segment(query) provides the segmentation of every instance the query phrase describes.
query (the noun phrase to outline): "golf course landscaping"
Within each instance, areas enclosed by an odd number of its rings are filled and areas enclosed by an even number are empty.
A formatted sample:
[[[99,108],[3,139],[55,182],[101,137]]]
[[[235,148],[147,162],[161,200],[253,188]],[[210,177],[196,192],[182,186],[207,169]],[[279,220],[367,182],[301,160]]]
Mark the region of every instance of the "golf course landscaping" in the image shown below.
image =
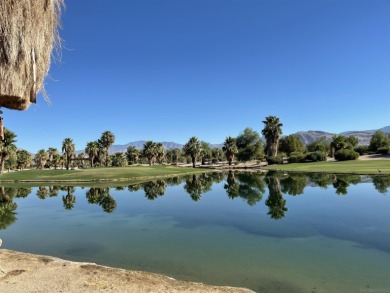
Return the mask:
[[[145,180],[157,178],[171,177],[196,173],[205,172],[205,169],[168,166],[157,165],[159,166],[139,166],[117,167],[106,167],[71,170],[56,170],[52,169],[40,170],[28,170],[15,172],[5,173],[0,176],[0,182],[87,182],[110,181],[122,181]]]
[[[335,161],[318,162],[306,163],[298,163],[275,165],[271,165],[264,168],[270,170],[274,170],[290,172],[310,172],[333,173],[364,174],[369,175],[373,175],[390,174],[390,160],[386,159],[381,160],[365,160],[343,161],[339,162]]]

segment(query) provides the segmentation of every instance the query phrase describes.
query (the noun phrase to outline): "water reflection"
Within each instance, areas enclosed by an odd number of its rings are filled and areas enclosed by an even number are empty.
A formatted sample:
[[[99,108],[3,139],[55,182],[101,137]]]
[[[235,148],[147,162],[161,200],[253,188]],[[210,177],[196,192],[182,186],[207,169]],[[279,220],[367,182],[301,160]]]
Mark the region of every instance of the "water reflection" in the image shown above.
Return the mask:
[[[143,188],[145,193],[145,197],[149,200],[153,200],[160,196],[163,196],[165,192],[167,185],[167,183],[163,180],[157,180],[155,181],[151,181],[144,184],[143,183]]]
[[[204,193],[208,192],[211,188],[213,183],[213,177],[206,174],[196,175],[194,174],[185,181],[184,189],[190,196],[193,201],[199,201]]]
[[[110,189],[109,187],[106,187],[102,188],[91,188],[86,192],[86,196],[89,204],[96,204],[102,207],[103,211],[107,213],[111,213],[116,209],[117,205],[116,201],[115,200],[110,194]]]
[[[227,197],[232,200],[241,199],[250,206],[255,206],[262,202],[264,195],[268,189],[268,196],[263,203],[267,208],[270,218],[279,220],[285,217],[288,210],[286,195],[295,196],[304,194],[306,186],[319,187],[325,189],[332,187],[336,195],[347,195],[351,185],[356,185],[362,182],[372,183],[376,190],[382,194],[388,194],[390,186],[390,176],[365,176],[341,174],[321,174],[317,173],[307,174],[294,173],[288,174],[270,172],[266,174],[253,172],[238,172],[230,171],[226,173],[219,172],[198,174],[186,176],[155,180],[149,182],[133,184],[127,186],[107,187],[91,187],[85,193],[88,204],[101,206],[104,212],[111,213],[117,209],[117,203],[114,197],[110,194],[111,189],[117,192],[136,192],[143,191],[146,199],[151,201],[163,196],[169,186],[182,185],[183,189],[195,203],[202,200],[202,196],[212,189],[213,184],[222,183]],[[36,196],[40,199],[45,200],[49,198],[58,196],[61,191],[63,208],[71,211],[77,203],[76,196],[76,187],[70,186],[51,185],[43,186],[22,188],[0,187],[0,229],[5,229],[17,220],[17,205],[14,201],[15,198],[25,198],[35,190]]]
[[[76,190],[75,187],[71,186],[67,186],[66,189],[67,195],[62,197],[63,205],[66,210],[71,210],[73,209],[76,202],[76,198],[74,194]],[[58,192],[55,194],[58,195]]]
[[[15,197],[17,192],[17,190],[3,187],[0,187],[0,230],[5,229],[10,225],[16,221],[16,214],[17,204],[13,202],[13,197]]]
[[[373,176],[372,178],[375,189],[380,193],[387,193],[390,186],[390,176]]]
[[[341,195],[345,195],[348,193],[347,189],[351,184],[355,185],[361,182],[361,177],[358,175],[335,175],[333,181],[333,186],[336,190],[336,194]]]
[[[233,199],[239,197],[246,201],[248,205],[252,206],[261,201],[264,193],[265,193],[265,183],[262,176],[256,173],[251,173],[245,172],[241,173],[239,172],[235,173],[231,171],[227,176],[227,182],[224,186],[224,190],[225,189],[229,198]]]
[[[270,215],[272,219],[281,219],[285,216],[285,212],[288,210],[286,206],[286,201],[283,197],[280,181],[278,174],[269,173],[265,178],[268,188],[269,192],[269,196],[265,203],[269,207],[268,215]],[[289,182],[294,182],[293,180]],[[293,186],[294,184],[289,185]],[[287,189],[290,190],[291,188]]]
[[[288,176],[285,176],[280,180],[281,190],[284,193],[295,196],[296,195],[300,195],[304,193],[304,190],[307,185],[307,176],[304,174],[294,173]]]

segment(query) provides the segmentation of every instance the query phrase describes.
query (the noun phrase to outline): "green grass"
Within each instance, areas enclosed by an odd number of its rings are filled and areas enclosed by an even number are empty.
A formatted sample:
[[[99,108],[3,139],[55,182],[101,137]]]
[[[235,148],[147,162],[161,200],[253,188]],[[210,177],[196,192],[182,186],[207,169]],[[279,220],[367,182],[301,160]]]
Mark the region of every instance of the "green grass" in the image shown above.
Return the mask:
[[[91,182],[98,181],[130,181],[175,176],[202,172],[206,172],[208,170],[197,168],[198,169],[168,166],[154,166],[150,167],[142,166],[131,166],[127,167],[92,168],[87,169],[75,170],[30,170],[0,174],[0,182],[27,182],[31,181],[40,182],[80,182],[87,181]]]
[[[335,173],[364,174],[370,175],[377,174],[390,174],[390,160],[367,160],[361,161],[357,160],[355,161],[347,161],[337,162],[333,161],[329,162],[299,163],[286,164],[280,165],[274,165],[265,167],[265,169],[270,170],[290,171],[305,172],[312,172]],[[381,172],[377,171],[380,170]]]

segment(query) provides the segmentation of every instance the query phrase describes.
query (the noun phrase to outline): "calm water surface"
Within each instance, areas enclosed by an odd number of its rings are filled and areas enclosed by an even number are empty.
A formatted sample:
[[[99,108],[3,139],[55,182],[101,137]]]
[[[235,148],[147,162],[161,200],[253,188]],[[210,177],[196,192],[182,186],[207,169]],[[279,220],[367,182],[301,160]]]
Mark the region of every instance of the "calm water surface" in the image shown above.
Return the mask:
[[[180,279],[219,285],[242,286],[260,292],[390,292],[390,177],[378,177],[316,174],[308,176],[301,174],[290,175],[271,173],[265,176],[254,173],[216,173],[163,180],[158,180],[142,184],[112,188],[89,188],[58,186],[45,186],[22,189],[0,187],[0,236],[3,240],[3,247],[14,250],[55,256],[71,260],[93,262],[111,266],[162,273]]]

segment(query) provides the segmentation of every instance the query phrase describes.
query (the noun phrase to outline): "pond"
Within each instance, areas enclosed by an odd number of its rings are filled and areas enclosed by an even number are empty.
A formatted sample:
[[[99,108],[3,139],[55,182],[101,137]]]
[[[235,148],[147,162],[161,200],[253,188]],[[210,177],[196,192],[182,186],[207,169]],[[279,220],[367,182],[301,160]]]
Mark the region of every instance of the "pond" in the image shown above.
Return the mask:
[[[246,287],[258,292],[390,292],[390,177],[372,177],[368,176],[319,174],[247,173],[210,173],[117,187],[95,187],[43,186],[28,188],[0,187],[0,235],[4,248],[32,253],[50,255],[70,260],[93,262],[110,266],[161,273],[180,279],[212,284]]]

